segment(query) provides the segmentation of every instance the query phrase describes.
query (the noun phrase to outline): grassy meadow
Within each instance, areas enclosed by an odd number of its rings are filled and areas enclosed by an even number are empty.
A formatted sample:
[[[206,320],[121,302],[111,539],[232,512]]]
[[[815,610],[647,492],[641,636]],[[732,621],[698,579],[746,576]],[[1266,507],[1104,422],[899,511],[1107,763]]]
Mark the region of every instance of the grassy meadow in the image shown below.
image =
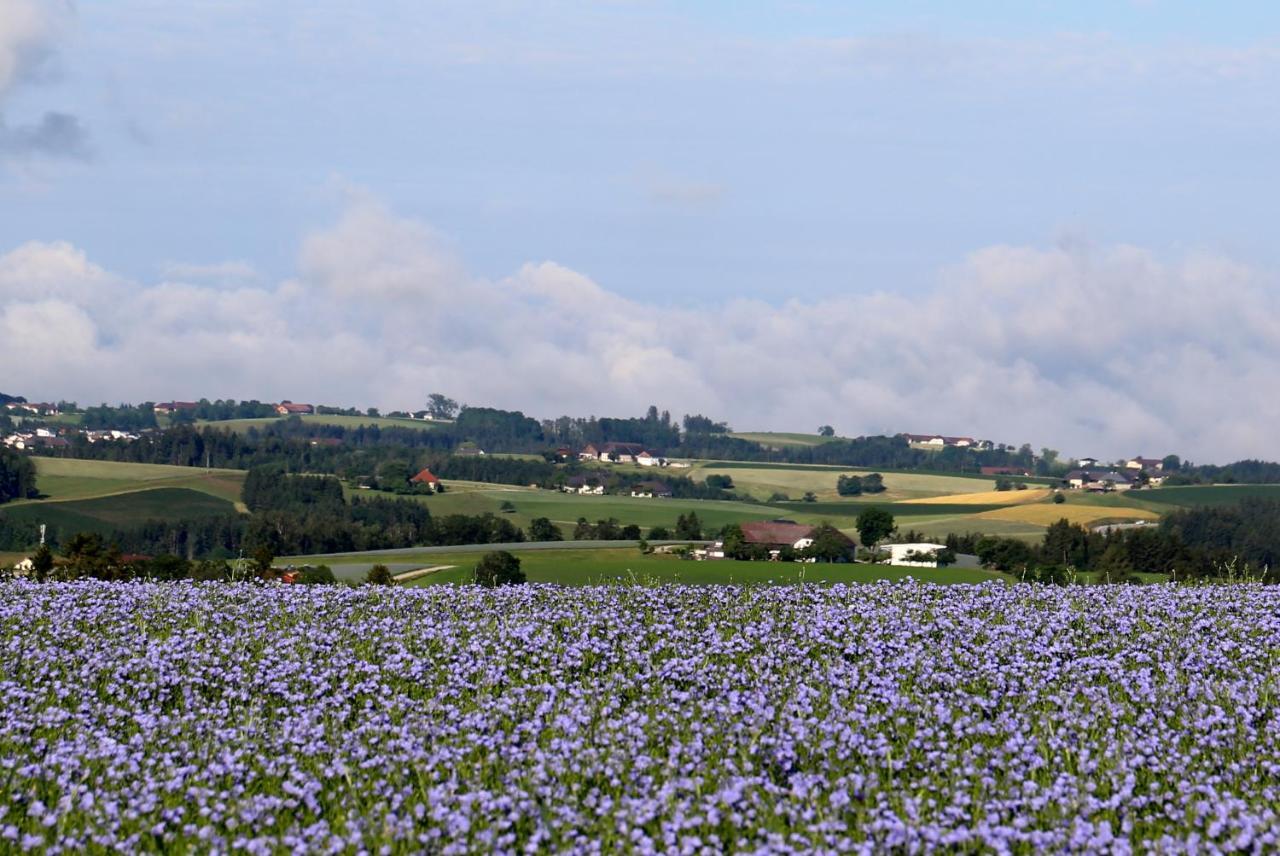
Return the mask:
[[[163,488],[180,488],[207,494],[234,503],[239,503],[245,472],[238,470],[216,469],[209,470],[179,466],[36,457],[37,481],[42,499],[14,502],[7,507],[13,507],[28,502],[43,503],[89,499]]]
[[[1001,573],[971,568],[902,568],[865,564],[817,564],[721,561],[697,562],[662,553],[642,555],[637,548],[509,550],[518,557],[529,581],[577,586],[637,583],[646,584],[748,584],[841,583],[914,580],[941,583],[973,583],[1006,579]],[[424,568],[443,568],[403,584],[414,587],[470,582],[474,567],[485,552],[473,550],[453,553],[405,550],[379,555],[376,560],[386,563],[396,572],[414,565]],[[372,563],[369,555],[354,555],[310,560],[306,557],[291,557],[292,563],[322,562],[330,566],[339,579],[361,579]]]
[[[176,522],[182,520],[225,515],[235,511],[234,503],[206,492],[185,488],[159,487],[91,499],[24,503],[7,506],[0,510],[0,518],[15,523],[48,524],[52,535],[61,541],[78,532],[98,532],[104,535],[118,529],[129,528],[148,521]]]
[[[320,425],[329,425],[346,428],[356,428],[364,426],[411,428],[422,430],[432,430],[437,427],[437,423],[398,417],[378,417],[325,414],[304,414],[296,417],[306,423]],[[292,417],[275,416],[271,417],[225,420],[200,420],[197,424],[242,432],[252,428],[262,428]]]

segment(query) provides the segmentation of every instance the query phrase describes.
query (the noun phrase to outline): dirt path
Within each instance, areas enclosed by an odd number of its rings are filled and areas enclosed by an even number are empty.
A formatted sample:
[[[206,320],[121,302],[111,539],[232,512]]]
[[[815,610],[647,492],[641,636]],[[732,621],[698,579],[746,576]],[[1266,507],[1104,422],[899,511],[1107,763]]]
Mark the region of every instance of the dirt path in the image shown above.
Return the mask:
[[[408,582],[425,576],[456,567],[455,565],[440,565],[431,567],[421,568],[394,575],[393,579],[398,583]]]

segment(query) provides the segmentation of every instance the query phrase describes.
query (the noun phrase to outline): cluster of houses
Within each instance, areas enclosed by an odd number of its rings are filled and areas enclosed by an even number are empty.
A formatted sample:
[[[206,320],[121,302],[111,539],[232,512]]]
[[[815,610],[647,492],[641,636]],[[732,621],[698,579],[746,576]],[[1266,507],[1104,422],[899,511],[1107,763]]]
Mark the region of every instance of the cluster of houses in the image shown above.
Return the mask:
[[[61,433],[53,429],[41,427],[26,431],[17,431],[6,436],[1,441],[4,446],[18,450],[51,449],[70,449],[71,443],[66,435],[85,437],[89,443],[116,440],[136,440],[141,436],[137,433],[118,430],[94,430],[84,431],[67,428],[61,429]]]
[[[596,461],[608,463],[630,463],[646,467],[661,467],[684,468],[691,467],[688,462],[670,460],[660,452],[648,449],[642,444],[619,442],[609,442],[598,444],[588,444],[578,452],[578,459],[585,461]]]
[[[6,411],[12,415],[23,416],[51,416],[58,415],[60,411],[57,405],[49,403],[16,402],[9,402],[4,405]]]
[[[608,475],[601,473],[586,473],[571,476],[566,479],[561,489],[567,493],[582,495],[604,495],[607,491]],[[630,496],[638,498],[672,498],[673,492],[669,485],[659,481],[643,481],[630,486],[628,490]]]
[[[1063,478],[1064,485],[1069,489],[1096,492],[1127,491],[1143,485],[1161,486],[1171,473],[1165,471],[1163,460],[1137,456],[1126,461],[1122,468],[1099,467],[1099,460],[1087,457],[1077,460],[1077,468],[1070,471]]]

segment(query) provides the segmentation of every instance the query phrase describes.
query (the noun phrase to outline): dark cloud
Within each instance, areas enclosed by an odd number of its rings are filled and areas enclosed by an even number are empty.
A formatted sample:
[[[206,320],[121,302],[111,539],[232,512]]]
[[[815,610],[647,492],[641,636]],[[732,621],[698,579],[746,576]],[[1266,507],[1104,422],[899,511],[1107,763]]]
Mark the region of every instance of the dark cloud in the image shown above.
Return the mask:
[[[80,160],[89,160],[92,154],[88,131],[75,115],[49,110],[37,124],[9,126],[0,118],[0,157],[24,158],[34,156],[39,156]]]

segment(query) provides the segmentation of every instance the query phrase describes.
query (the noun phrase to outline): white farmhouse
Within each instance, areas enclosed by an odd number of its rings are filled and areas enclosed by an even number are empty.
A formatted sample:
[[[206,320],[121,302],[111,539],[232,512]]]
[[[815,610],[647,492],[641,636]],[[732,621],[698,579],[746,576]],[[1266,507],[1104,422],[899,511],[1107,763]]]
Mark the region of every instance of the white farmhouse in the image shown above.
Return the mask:
[[[919,543],[886,544],[890,555],[889,564],[895,566],[918,567],[937,567],[936,555],[938,551],[946,549],[945,545],[923,542]]]

